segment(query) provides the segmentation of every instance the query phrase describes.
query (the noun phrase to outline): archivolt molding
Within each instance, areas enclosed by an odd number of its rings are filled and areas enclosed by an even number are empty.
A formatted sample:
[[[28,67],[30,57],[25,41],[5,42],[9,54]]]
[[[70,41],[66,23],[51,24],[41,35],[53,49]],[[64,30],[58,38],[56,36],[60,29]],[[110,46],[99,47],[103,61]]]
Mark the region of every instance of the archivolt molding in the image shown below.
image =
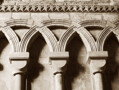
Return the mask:
[[[23,23],[22,20],[12,20],[8,22],[5,23],[8,25],[2,28],[1,29],[3,33],[4,33],[8,40],[11,44],[13,48],[14,52],[26,52],[30,41],[39,31],[44,38],[49,47],[51,52],[55,51],[58,52],[65,51],[66,47],[67,44],[69,40],[73,37],[75,33],[78,33],[87,49],[87,51],[103,51],[103,49],[104,43],[106,39],[110,34],[112,31],[118,38],[118,23],[114,24],[108,24],[108,27],[106,27],[107,26],[107,22],[105,20],[104,22],[97,20],[84,21],[79,23],[71,22],[68,20],[50,20],[44,21],[42,26],[35,26],[31,28],[30,29],[24,36],[22,40],[20,42],[17,36],[14,31],[13,31],[11,27],[14,26],[20,25],[21,26],[29,26],[27,27],[31,26],[29,25],[27,20],[23,20]],[[57,42],[57,40],[55,36],[52,32],[53,31],[49,30],[48,26],[53,26],[55,25],[60,26],[64,26],[68,28],[67,30]],[[97,41],[97,44],[95,41],[91,34],[90,34],[86,28],[86,27],[90,26],[97,26],[104,28],[102,32],[101,33]]]
[[[76,30],[77,32],[81,37],[82,41],[83,41],[85,46],[86,46],[88,52],[89,51],[96,51],[97,49],[96,43],[94,39],[91,34],[87,31],[87,28],[86,30],[83,26],[83,28],[80,28]],[[81,34],[82,34],[82,35],[81,36]]]
[[[111,27],[107,27],[105,28],[104,28],[99,37],[97,41],[97,48],[98,46],[97,50],[99,51],[103,51],[103,47],[106,39],[112,31],[111,30],[110,31]]]
[[[19,44],[19,40],[17,36],[11,27],[7,26],[0,29],[2,30],[2,31],[5,35],[12,47],[14,52],[18,51],[17,48],[18,50]]]
[[[24,51],[22,52],[27,51],[27,47],[30,40],[38,31],[35,29],[37,27],[35,26],[31,28],[30,29],[26,34],[25,34],[20,43],[20,46],[18,51],[20,52]]]
[[[16,26],[22,26],[31,27],[32,23],[30,21],[30,24],[28,19],[14,19],[10,20],[4,23],[6,23],[6,26],[5,26],[1,28],[2,32],[4,33],[11,45],[13,49],[13,52],[18,52],[19,50],[20,41],[19,41],[18,37],[14,31],[11,27]]]
[[[104,28],[108,25],[107,22],[108,21],[94,20],[87,20],[85,21],[79,22],[78,24],[76,23],[73,24],[72,27],[69,28],[64,34],[59,42],[59,45],[57,51],[65,51],[66,45],[66,44],[69,38],[70,39],[72,37],[75,32],[77,32],[80,36],[85,45],[87,49],[87,51],[91,51],[89,50],[94,51],[96,51],[98,47],[97,48],[96,42],[92,36],[88,31],[86,28],[87,27],[91,26],[95,26]]]
[[[57,40],[55,36],[54,35],[51,30],[48,29],[48,26],[52,26],[56,25],[59,26],[63,26],[64,24],[65,27],[69,27],[69,26],[71,22],[67,20],[48,20],[43,22],[42,21],[43,25],[41,23],[41,26],[35,26],[31,28],[30,29],[24,36],[20,43],[20,45],[18,51],[19,52],[26,52],[30,41],[36,34],[36,33],[40,32],[44,38],[49,47],[51,52],[55,51],[55,49],[57,45]],[[21,22],[19,22],[15,24],[13,23],[16,21],[12,21],[12,23],[10,23],[10,26],[17,25],[22,25],[26,26],[27,25],[28,27],[27,20],[23,20],[25,21],[21,24],[19,23]],[[8,23],[9,25],[10,20]]]
[[[63,34],[58,43],[58,46],[57,46],[55,51],[60,52],[61,51],[65,51],[67,42],[68,42],[69,38],[71,38],[71,35],[72,37],[75,32],[73,29],[75,27],[73,26],[69,28],[68,29],[64,34]]]
[[[44,26],[40,27],[36,26],[32,28],[25,34],[25,35],[21,42],[19,51],[22,52],[26,52],[28,47],[29,42],[31,39],[32,38],[36,35],[37,31],[38,33],[39,31],[44,38],[49,47],[51,52],[55,51],[54,50],[55,45],[56,47],[56,43],[57,41],[55,37],[52,33],[47,27]]]
[[[45,25],[42,29],[38,28],[37,29],[43,36],[45,39],[50,48],[50,50],[52,53],[57,45],[57,40],[53,33],[52,33]]]
[[[58,47],[57,47],[56,51],[65,51],[67,44],[71,37],[74,37],[72,36],[76,33],[78,33],[84,43],[85,47],[86,45],[87,51],[91,51],[92,50],[93,51],[94,50],[95,52],[96,48],[96,47],[94,39],[88,31],[83,27],[78,24],[73,23],[75,24],[73,25],[69,28],[68,29],[63,35],[59,41]]]
[[[114,33],[119,41],[118,37],[119,33],[119,29],[118,31],[119,27],[118,25],[117,27],[117,25],[112,23],[112,24],[107,26],[107,27],[104,28],[99,37],[97,41],[98,52],[99,51],[103,51],[104,44],[108,36],[112,33]]]
[[[92,50],[91,51],[103,50],[102,48],[105,40],[108,35],[108,33],[109,35],[111,31],[110,28],[115,26],[115,25],[106,21],[96,20],[85,20],[87,21],[83,21],[77,24],[78,23],[74,23],[64,34],[59,42],[58,46],[59,45],[56,50],[57,51],[65,51],[66,45],[68,41],[73,35],[76,31],[80,36],[84,43],[85,45],[86,43],[87,49],[88,51]],[[86,27],[90,27],[88,26],[93,26],[100,27],[104,28],[102,32],[97,41],[97,44],[96,42],[92,36],[88,31],[86,28]]]
[[[115,32],[115,31],[117,27],[116,24],[118,23],[114,24],[110,22],[97,20],[86,20],[88,21],[84,21],[80,23],[83,27],[93,26],[102,27],[103,29],[99,37],[96,42],[97,51],[103,51],[103,49],[104,43],[106,39],[110,34],[111,32]],[[93,40],[88,40],[89,42]],[[85,36],[87,36],[86,34]],[[88,38],[87,37],[87,39],[88,39]]]

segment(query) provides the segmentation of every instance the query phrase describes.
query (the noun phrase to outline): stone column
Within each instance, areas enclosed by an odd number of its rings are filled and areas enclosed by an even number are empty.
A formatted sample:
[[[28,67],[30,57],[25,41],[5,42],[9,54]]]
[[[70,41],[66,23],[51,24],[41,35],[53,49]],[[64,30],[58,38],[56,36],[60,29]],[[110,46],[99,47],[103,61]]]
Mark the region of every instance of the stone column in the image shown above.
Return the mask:
[[[90,68],[93,75],[94,80],[94,84],[93,84],[95,88],[94,90],[104,90],[103,83],[102,72],[103,74],[105,63],[106,65],[106,58],[108,57],[108,53],[105,51],[98,51],[96,52],[95,50],[94,52],[90,52],[89,54],[90,62]]]
[[[23,80],[24,82],[23,78],[24,80],[24,75],[27,69],[27,67],[26,69],[27,63],[29,59],[29,53],[27,52],[13,52],[15,53],[11,53],[10,58],[9,56],[10,62],[13,70],[13,74],[15,79],[14,85],[15,83],[14,88],[14,90],[24,90],[25,87],[24,84]]]
[[[52,65],[52,69],[54,77],[55,85],[55,90],[63,90],[63,74],[65,69],[64,68],[64,67],[66,64],[69,57],[69,53],[67,52],[51,52],[50,54],[50,58]]]

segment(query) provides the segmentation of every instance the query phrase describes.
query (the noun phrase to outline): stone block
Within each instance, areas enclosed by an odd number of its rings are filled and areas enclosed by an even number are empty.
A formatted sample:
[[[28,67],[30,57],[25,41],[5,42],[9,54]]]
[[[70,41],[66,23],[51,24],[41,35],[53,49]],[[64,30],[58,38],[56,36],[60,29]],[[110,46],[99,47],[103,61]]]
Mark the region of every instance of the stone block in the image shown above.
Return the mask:
[[[94,59],[103,59],[108,57],[108,52],[106,51],[91,51],[93,52],[89,52],[89,58]]]
[[[29,19],[30,17],[30,13],[12,13],[12,18],[15,19]]]
[[[59,59],[63,59],[61,58],[65,59],[69,58],[69,52],[51,52],[49,56],[51,60],[52,58],[53,60],[56,59],[54,60]]]
[[[49,13],[49,18],[52,19],[64,19],[69,20],[70,15],[68,14],[70,13]]]
[[[9,59],[12,60],[23,60],[21,59],[25,60],[29,59],[29,53],[27,52],[13,52],[15,53],[11,53]]]
[[[108,22],[113,22],[111,23],[116,22],[119,20],[119,15],[116,13],[102,13],[103,19],[104,20],[106,20]]]

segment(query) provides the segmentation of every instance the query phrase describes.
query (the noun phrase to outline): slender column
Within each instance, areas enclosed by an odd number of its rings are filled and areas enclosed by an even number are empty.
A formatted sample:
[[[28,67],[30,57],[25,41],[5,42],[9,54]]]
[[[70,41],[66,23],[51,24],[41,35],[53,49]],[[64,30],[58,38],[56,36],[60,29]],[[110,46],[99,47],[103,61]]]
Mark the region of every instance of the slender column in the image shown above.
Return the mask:
[[[64,66],[66,65],[69,55],[69,53],[67,52],[53,52],[51,53],[50,54],[50,58],[52,65],[52,71],[54,76],[55,86],[55,90],[63,90],[63,80]]]
[[[24,75],[26,71],[27,68],[26,68],[29,57],[29,53],[27,52],[14,52],[16,53],[12,53],[10,56],[10,61],[13,71],[13,75],[15,79],[14,85],[15,83],[14,88],[14,90],[24,90],[25,86],[24,87],[24,82],[23,78],[24,80]]]
[[[62,86],[63,82],[62,77],[63,77],[61,73],[59,73],[54,76],[55,80],[55,89],[58,90],[63,90],[63,84]]]
[[[106,58],[108,57],[108,53],[105,51],[100,51],[96,52],[91,52],[89,53],[89,57],[91,61],[90,62],[90,68],[93,75],[95,88],[94,90],[104,90],[103,84],[102,73],[103,73],[104,67],[106,63]]]
[[[23,81],[22,83],[22,77],[24,77],[20,74],[16,74],[14,75],[15,79],[15,83],[14,88],[16,90],[23,90],[24,87],[22,85]]]

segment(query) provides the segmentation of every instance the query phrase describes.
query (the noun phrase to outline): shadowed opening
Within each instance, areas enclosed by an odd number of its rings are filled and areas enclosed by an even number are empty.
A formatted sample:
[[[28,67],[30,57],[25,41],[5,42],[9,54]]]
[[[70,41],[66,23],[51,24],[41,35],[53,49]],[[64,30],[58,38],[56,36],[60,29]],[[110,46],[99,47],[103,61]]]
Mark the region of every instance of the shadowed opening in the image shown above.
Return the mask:
[[[119,88],[119,84],[118,86],[119,82],[119,44],[117,40],[117,39],[113,33],[111,34],[110,35],[106,40],[104,46],[104,50],[107,51],[108,51],[108,56],[107,60],[106,67],[104,74],[104,87],[105,85],[104,90],[118,90]]]
[[[67,68],[65,73],[64,76],[65,77],[64,80],[65,89],[63,90],[92,90],[91,84],[91,80],[89,79],[91,79],[90,75],[89,64],[87,62],[87,52],[85,47],[81,39],[78,34],[77,35],[76,33],[67,45],[66,51],[69,51],[69,59],[67,64],[66,67]]]

